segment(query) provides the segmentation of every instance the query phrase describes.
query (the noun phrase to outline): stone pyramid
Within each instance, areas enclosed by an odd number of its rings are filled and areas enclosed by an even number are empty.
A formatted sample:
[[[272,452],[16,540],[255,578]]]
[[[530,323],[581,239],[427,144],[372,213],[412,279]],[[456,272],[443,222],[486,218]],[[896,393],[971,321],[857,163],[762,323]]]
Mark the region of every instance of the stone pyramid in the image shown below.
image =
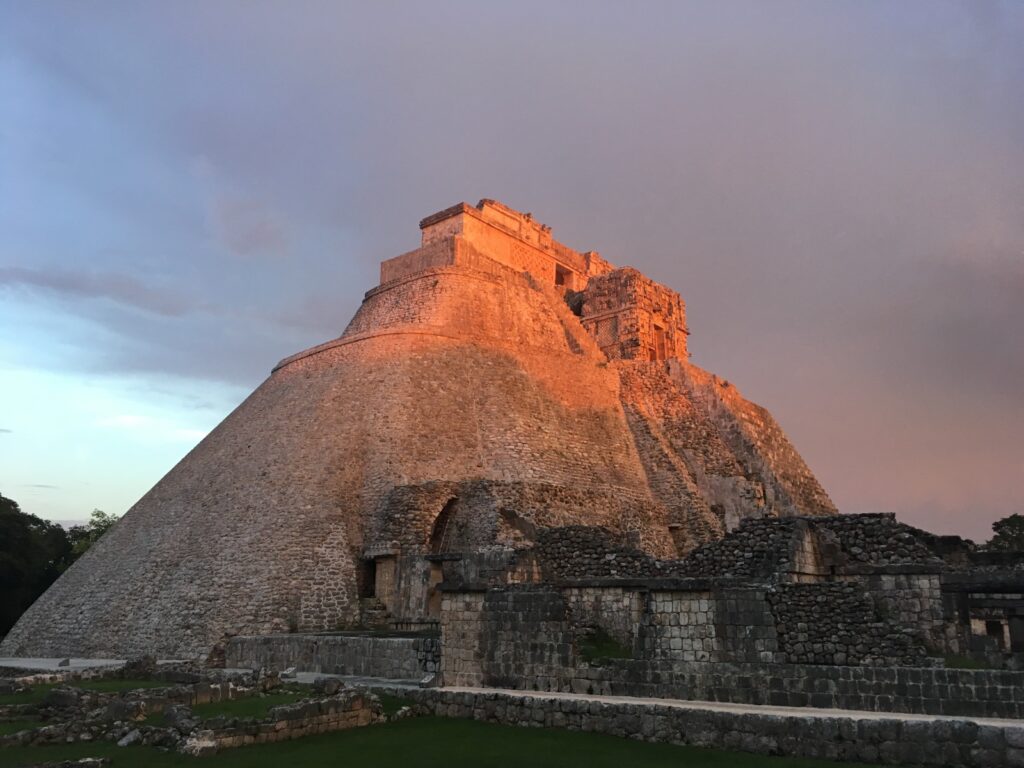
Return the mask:
[[[741,396],[733,386],[689,363],[684,305],[678,294],[630,268],[615,268],[594,252],[577,252],[552,239],[550,228],[493,200],[460,204],[422,220],[422,247],[382,263],[380,277],[341,337],[284,359],[252,394],[180,462],[30,608],[0,646],[2,655],[199,658],[229,635],[332,630],[361,625],[369,597],[382,604],[398,626],[416,627],[436,613],[437,560],[458,557],[476,574],[532,545],[540,529],[568,525],[600,526],[660,558],[676,558],[751,517],[834,514],[836,508],[769,413]]]

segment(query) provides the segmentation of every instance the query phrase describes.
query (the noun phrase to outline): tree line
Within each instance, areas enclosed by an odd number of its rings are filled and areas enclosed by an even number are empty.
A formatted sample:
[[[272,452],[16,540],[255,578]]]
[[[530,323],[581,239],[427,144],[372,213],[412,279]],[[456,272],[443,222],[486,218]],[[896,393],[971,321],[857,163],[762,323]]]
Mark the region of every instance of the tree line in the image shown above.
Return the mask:
[[[0,636],[6,634],[25,610],[79,557],[117,521],[117,517],[97,509],[93,511],[87,523],[67,528],[22,511],[17,502],[0,494],[0,605]]]

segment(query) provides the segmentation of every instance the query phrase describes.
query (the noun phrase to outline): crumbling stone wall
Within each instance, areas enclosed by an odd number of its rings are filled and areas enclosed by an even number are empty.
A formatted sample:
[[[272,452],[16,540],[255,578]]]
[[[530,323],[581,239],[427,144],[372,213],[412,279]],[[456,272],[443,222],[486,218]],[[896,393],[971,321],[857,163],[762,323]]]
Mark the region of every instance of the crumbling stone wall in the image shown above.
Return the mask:
[[[926,666],[929,662],[923,639],[913,628],[882,617],[868,594],[857,583],[826,582],[814,584],[781,584],[766,594],[775,618],[779,646],[787,662],[805,664]]]
[[[369,725],[384,720],[382,708],[377,698],[360,691],[343,691],[339,694],[319,700],[312,700],[273,707],[264,719],[243,721],[230,725],[198,731],[183,745],[182,752],[195,755],[207,755],[222,749],[283,741],[313,735]]]
[[[661,570],[661,563],[637,548],[636,537],[615,537],[611,531],[597,526],[563,526],[538,529],[534,553],[540,565],[543,580],[551,582],[570,582],[595,579],[642,578],[671,574],[671,570]]]
[[[898,522],[893,513],[878,513],[828,517],[814,523],[816,530],[823,535],[830,535],[836,539],[847,565],[870,564],[875,565],[909,563],[926,563],[939,564],[941,559],[933,548],[935,537],[912,527]]]
[[[935,574],[944,563],[933,547],[936,537],[897,521],[892,513],[870,514],[748,519],[723,539],[699,547],[685,558],[684,572],[690,575],[712,576],[771,577],[785,580],[795,576],[830,578],[839,574],[867,576],[882,567],[913,564]],[[913,589],[913,584],[909,580],[903,584],[906,589]],[[918,586],[927,587],[922,581]]]
[[[833,515],[837,513],[836,507],[772,416],[765,408],[745,399],[731,383],[688,363],[672,360],[668,366],[669,372],[693,401],[717,427],[721,436],[743,468],[743,476],[764,488],[764,505],[779,515]],[[736,523],[727,520],[727,528],[731,529]]]
[[[680,565],[681,570],[692,576],[724,576],[744,578],[768,578],[791,571],[794,567],[795,553],[794,544],[799,538],[803,522],[794,518],[747,519],[724,539],[706,544],[693,551]]]
[[[881,665],[837,665],[834,651],[830,660],[820,650],[827,663],[794,663],[786,649],[791,639],[788,626],[778,636],[769,601],[791,596],[755,586],[649,590],[651,586],[621,586],[530,589],[445,593],[442,614],[442,674],[443,684],[681,699],[964,716],[1024,718],[1024,672],[948,669],[932,667]],[[600,626],[633,651],[634,658],[582,663],[578,650],[580,629]],[[798,602],[815,593],[815,587],[845,585],[786,585]],[[622,620],[633,613],[642,604],[638,626],[627,630]],[[892,640],[896,649],[913,651],[913,644]],[[803,608],[802,617],[813,616],[814,608]]]

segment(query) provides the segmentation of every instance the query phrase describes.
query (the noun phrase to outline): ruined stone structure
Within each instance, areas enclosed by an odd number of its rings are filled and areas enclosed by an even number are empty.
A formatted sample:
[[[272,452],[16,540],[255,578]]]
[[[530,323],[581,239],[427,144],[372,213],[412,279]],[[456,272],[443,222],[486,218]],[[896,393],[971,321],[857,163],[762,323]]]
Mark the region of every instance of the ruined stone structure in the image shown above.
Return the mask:
[[[413,630],[438,621],[445,564],[463,580],[527,581],[538,577],[536,561],[524,556],[552,527],[597,526],[655,560],[672,561],[751,519],[835,514],[835,507],[768,412],[743,398],[732,385],[689,363],[685,306],[679,295],[630,268],[617,269],[594,252],[576,252],[553,239],[550,228],[493,200],[461,204],[423,219],[420,248],[381,263],[380,279],[340,337],[280,361],[269,378],[152,489],[28,611],[2,644],[3,655],[120,657],[146,652],[165,657],[202,657],[231,636],[318,631],[378,624]]]
[[[530,584],[467,580],[448,562],[443,583],[441,665],[444,685],[514,689],[963,716],[1024,718],[1024,636],[1018,623],[1024,603],[1024,557],[1019,553],[996,564],[961,538],[936,536],[897,522],[892,514],[749,519],[723,539],[705,544],[679,560],[661,561],[595,527],[574,526],[544,530],[533,548],[518,552],[515,568],[538,574]],[[597,634],[612,640],[618,652],[601,660],[588,653],[588,639]],[[967,656],[984,669],[943,669],[946,662]]]

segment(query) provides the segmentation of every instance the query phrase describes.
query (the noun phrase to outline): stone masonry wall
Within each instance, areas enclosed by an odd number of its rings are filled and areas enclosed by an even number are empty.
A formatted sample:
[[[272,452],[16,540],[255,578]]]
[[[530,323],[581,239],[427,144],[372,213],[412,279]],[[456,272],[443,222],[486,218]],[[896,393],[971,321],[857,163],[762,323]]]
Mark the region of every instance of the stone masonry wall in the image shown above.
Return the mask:
[[[482,661],[481,639],[485,618],[483,614],[484,592],[452,592],[442,596],[441,620],[442,642],[441,678],[444,685],[480,686],[484,684],[484,675]]]
[[[922,666],[927,664],[927,651],[920,633],[914,628],[880,616],[874,603],[860,585],[848,582],[827,582],[812,584],[781,584],[766,594],[775,618],[779,645],[786,661],[793,663],[851,665],[872,664],[881,665]]]
[[[807,523],[796,518],[768,518],[748,521],[723,539],[700,546],[682,559],[659,560],[638,548],[636,539],[596,526],[562,526],[538,529],[534,549],[544,580],[557,583],[585,580],[703,577],[725,577],[767,580],[776,576],[783,577],[797,567]]]
[[[206,755],[224,749],[289,740],[317,734],[364,726],[383,721],[381,706],[375,697],[368,697],[360,691],[344,691],[328,698],[278,706],[270,709],[266,718],[261,721],[242,721],[235,725],[197,731],[182,748],[186,753]]]
[[[757,754],[890,765],[966,766],[973,768],[1024,765],[1024,729],[1015,725],[978,723],[964,720],[878,718],[873,719],[813,714],[744,713],[660,702],[591,700],[585,697],[442,689],[412,692],[419,713],[530,727],[567,728],[642,740],[749,752]]]
[[[910,562],[938,564],[942,561],[930,545],[936,537],[912,527],[898,522],[893,513],[846,515],[837,515],[814,522],[814,527],[821,533],[835,538],[848,565],[866,564],[877,565],[897,564]]]
[[[775,588],[748,586],[652,590],[650,585],[629,587],[622,583],[617,586],[583,586],[444,593],[441,621],[443,643],[442,676],[445,685],[468,685],[769,704],[998,717],[1024,717],[1024,673],[992,670],[956,670],[891,664],[926,663],[919,638],[873,616],[861,585],[836,583],[782,585]],[[633,658],[584,663],[579,652],[580,639],[597,626],[632,651]]]
[[[686,596],[690,609],[650,615],[693,617],[701,623],[692,625],[654,625],[654,631],[637,633],[636,649],[643,658],[609,659],[594,663],[581,662],[576,645],[579,638],[567,603],[556,599],[556,593],[498,593],[485,604],[487,592],[445,594],[442,615],[442,681],[445,686],[477,686],[752,704],[1004,718],[1024,718],[1024,672],[881,666],[849,666],[785,663],[777,653],[767,652],[757,661],[725,661],[721,618],[712,616],[712,601],[693,592]],[[774,627],[762,623],[764,648],[772,648]],[[733,639],[739,642],[743,609],[733,615]],[[709,652],[704,642],[710,638],[717,651]],[[535,633],[530,618],[542,617]],[[755,636],[744,640],[748,649],[759,638]],[[583,615],[582,622],[592,625],[594,617]],[[678,599],[665,594],[660,603]],[[692,634],[700,626],[700,636]]]
[[[775,624],[762,589],[711,587],[649,591],[620,587],[575,587],[560,590],[540,587],[499,589],[444,594],[440,620],[443,640],[442,675],[447,684],[519,687],[524,680],[548,690],[565,684],[581,661],[578,644],[593,630],[600,629],[615,638],[638,659],[686,661],[775,661],[778,657]]]
[[[708,661],[776,661],[777,655],[776,628],[762,589],[725,589],[716,587],[705,591],[652,591],[646,596],[647,604],[640,626],[641,642],[638,657],[651,660]]]
[[[847,577],[869,593],[880,616],[893,623],[916,630],[927,648],[934,652],[944,652],[951,638],[957,637],[955,623],[946,615],[941,588],[941,575],[937,572],[883,572]]]
[[[767,518],[747,520],[722,540],[709,543],[697,549],[688,556],[683,567],[688,574],[696,576],[725,576],[747,578],[767,578],[790,571],[794,564],[794,543],[798,537],[802,522],[793,518]]]
[[[440,643],[438,637],[394,637],[347,635],[318,635],[285,634],[264,636],[244,636],[231,638],[226,645],[226,667],[231,668],[265,668],[279,670],[294,667],[302,671],[408,680],[416,680],[440,670]]]

